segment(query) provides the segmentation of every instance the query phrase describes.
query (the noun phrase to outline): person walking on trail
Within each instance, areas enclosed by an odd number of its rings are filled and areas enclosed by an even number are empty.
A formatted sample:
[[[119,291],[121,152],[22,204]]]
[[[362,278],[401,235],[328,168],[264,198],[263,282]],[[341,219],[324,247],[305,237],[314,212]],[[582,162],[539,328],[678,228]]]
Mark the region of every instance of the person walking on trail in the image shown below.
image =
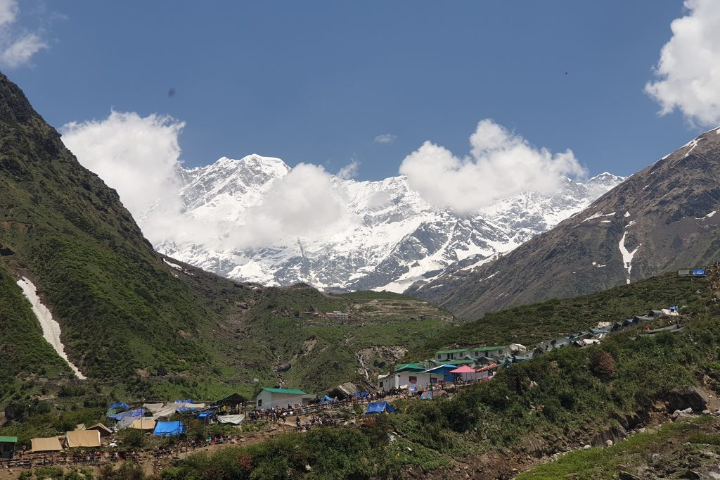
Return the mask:
[[[296,426],[298,430],[300,429],[301,425],[301,423],[299,415],[297,416],[296,417]]]

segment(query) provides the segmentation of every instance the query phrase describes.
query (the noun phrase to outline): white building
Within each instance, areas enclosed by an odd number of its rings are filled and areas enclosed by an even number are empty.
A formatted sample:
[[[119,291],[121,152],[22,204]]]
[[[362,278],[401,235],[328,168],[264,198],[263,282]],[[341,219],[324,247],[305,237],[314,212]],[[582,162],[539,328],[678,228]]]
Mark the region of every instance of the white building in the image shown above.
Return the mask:
[[[286,408],[290,406],[294,408],[303,405],[303,398],[309,395],[300,390],[275,388],[263,388],[256,398],[256,409],[267,410],[274,408]]]

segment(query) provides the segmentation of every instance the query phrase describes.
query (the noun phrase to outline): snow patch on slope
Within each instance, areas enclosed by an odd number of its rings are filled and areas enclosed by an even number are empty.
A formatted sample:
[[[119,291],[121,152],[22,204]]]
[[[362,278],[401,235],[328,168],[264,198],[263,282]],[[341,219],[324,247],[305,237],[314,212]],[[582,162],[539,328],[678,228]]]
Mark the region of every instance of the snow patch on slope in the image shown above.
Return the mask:
[[[630,278],[632,266],[632,261],[634,256],[638,250],[640,248],[641,244],[636,247],[632,252],[628,251],[625,245],[625,239],[628,231],[625,231],[619,243],[619,247],[623,260],[623,266],[626,271],[626,283],[630,285],[631,281]]]
[[[64,346],[61,341],[61,331],[59,323],[53,318],[51,313],[47,307],[41,302],[37,294],[36,288],[28,278],[23,277],[17,283],[30,303],[43,331],[43,336],[48,342],[53,347],[60,357],[64,359],[80,380],[87,379],[74,364],[70,362],[64,350]]]

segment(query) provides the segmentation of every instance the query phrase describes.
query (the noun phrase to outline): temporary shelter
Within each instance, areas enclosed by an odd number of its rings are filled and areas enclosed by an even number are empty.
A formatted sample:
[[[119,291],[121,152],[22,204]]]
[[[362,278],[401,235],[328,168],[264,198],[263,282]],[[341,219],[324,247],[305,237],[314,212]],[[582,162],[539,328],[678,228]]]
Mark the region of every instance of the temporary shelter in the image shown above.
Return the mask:
[[[113,432],[107,427],[101,423],[98,423],[86,429],[87,430],[97,430],[100,434],[101,437],[111,436]]]
[[[122,411],[130,409],[129,405],[122,402],[115,402],[109,406],[107,412],[106,411],[106,416],[110,417],[110,416]]]
[[[330,397],[327,395],[325,395],[320,401],[319,403],[322,404],[332,403],[334,402],[334,398]]]
[[[421,399],[432,399],[433,397],[433,392],[430,390],[426,391],[424,391],[420,396]]]
[[[100,432],[97,430],[76,430],[74,431],[67,431],[65,438],[65,443],[68,448],[94,448],[101,447]]]
[[[153,435],[158,436],[178,436],[184,432],[184,425],[179,421],[170,421],[168,422],[158,421],[153,432]]]
[[[18,438],[14,436],[0,436],[0,458],[8,459],[13,457],[15,446],[18,440]]]
[[[140,408],[131,410],[111,415],[108,415],[108,417],[119,422],[120,421],[128,417],[140,417],[144,415],[146,409]]]
[[[147,430],[154,430],[156,426],[156,421],[151,418],[144,417],[133,420],[132,422],[128,427],[128,428],[146,431]]]
[[[394,412],[394,408],[387,402],[383,401],[384,402],[374,402],[370,403],[366,409],[365,414],[382,413],[390,413]]]
[[[476,370],[471,367],[465,365],[450,371],[450,373],[457,375],[464,381],[476,380]]]
[[[57,437],[49,437],[47,438],[37,438],[31,439],[31,452],[51,452],[62,451],[62,447],[60,441]]]
[[[217,416],[218,423],[225,424],[239,425],[244,421],[245,415],[226,415],[222,416]]]

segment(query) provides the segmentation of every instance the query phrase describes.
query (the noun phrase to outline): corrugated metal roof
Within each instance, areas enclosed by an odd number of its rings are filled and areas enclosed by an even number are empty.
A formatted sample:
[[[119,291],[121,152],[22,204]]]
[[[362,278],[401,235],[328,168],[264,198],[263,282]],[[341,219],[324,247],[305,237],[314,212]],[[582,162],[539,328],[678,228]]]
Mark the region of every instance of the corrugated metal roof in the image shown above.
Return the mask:
[[[508,348],[505,346],[489,346],[485,347],[481,347],[473,349],[473,351],[487,351],[498,350]]]
[[[0,443],[17,443],[18,439],[18,437],[12,436],[0,436]]]
[[[442,354],[457,353],[461,353],[467,351],[467,349],[456,349],[454,350],[445,350],[437,351],[436,354]]]
[[[263,391],[267,391],[273,393],[280,393],[296,395],[306,395],[306,392],[300,390],[294,389],[271,388],[270,388],[262,388]]]

